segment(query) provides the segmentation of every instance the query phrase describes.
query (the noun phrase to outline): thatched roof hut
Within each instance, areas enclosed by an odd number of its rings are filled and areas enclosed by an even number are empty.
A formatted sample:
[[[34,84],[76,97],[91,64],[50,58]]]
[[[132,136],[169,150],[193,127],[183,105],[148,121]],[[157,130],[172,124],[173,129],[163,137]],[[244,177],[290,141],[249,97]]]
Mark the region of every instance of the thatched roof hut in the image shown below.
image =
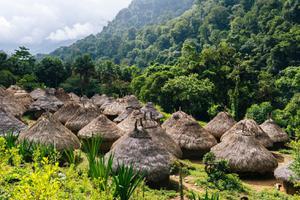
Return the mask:
[[[233,126],[236,122],[230,114],[226,112],[220,112],[207,124],[206,125],[204,128],[210,132],[213,136],[217,138],[221,138],[221,136]]]
[[[159,112],[157,110],[152,102],[148,102],[141,108],[141,112],[146,115],[146,117],[156,120],[159,120],[163,118],[163,115]]]
[[[265,174],[273,171],[278,165],[276,158],[256,139],[252,132],[247,129],[243,130],[237,130],[235,134],[233,134],[227,139],[218,144],[211,149],[211,152],[213,152],[217,159],[222,159],[227,160],[231,171],[241,174],[246,174],[250,173],[257,174]]]
[[[121,113],[118,117],[113,120],[114,122],[119,123],[126,119],[129,115],[130,117],[130,115],[134,110],[133,108],[129,107],[127,108],[126,109],[126,110]]]
[[[78,137],[84,139],[88,139],[96,136],[100,136],[102,139],[101,150],[105,152],[109,151],[113,143],[122,136],[124,135],[124,132],[119,128],[117,126],[114,122],[110,121],[106,116],[101,114],[101,115],[96,118],[78,132]]]
[[[98,109],[94,107],[88,106],[81,106],[75,113],[66,123],[66,127],[73,131],[75,133],[76,133],[88,124],[94,119],[99,116],[100,113]]]
[[[71,149],[71,148],[76,149],[80,148],[80,142],[76,135],[75,135],[58,121],[58,120],[49,113],[44,113],[38,120],[38,121],[27,130],[26,131],[22,131],[18,139],[20,141],[26,140],[30,142],[42,144],[47,145],[54,145],[58,150]]]
[[[274,143],[284,143],[288,142],[289,138],[287,133],[276,124],[276,122],[271,119],[268,119],[262,124],[260,126],[264,132],[268,134],[268,135]]]
[[[129,95],[131,96],[126,96],[122,98],[120,98],[105,106],[104,111],[103,109],[103,114],[110,116],[117,116],[119,115],[126,110],[126,108],[130,107],[134,109],[140,109],[141,107],[141,105],[137,98],[133,95]],[[104,106],[100,107],[103,108],[103,107]]]
[[[56,112],[55,111],[54,117],[56,117],[62,124],[66,124],[67,121],[72,118],[72,117],[77,111],[80,107],[79,103],[77,103],[72,101],[68,103],[67,103],[63,106]]]
[[[102,105],[108,101],[109,101],[109,97],[108,96],[104,94],[100,95],[99,94],[95,94],[91,99],[94,104],[100,108]]]
[[[21,117],[26,110],[27,108],[22,104],[18,101],[16,99],[14,96],[14,95],[2,88],[0,88],[0,108],[4,109],[5,111],[6,112],[7,112],[18,118],[22,118]]]
[[[80,97],[75,94],[75,93],[72,92],[68,94],[70,98],[70,100],[76,102],[80,102]]]
[[[70,100],[71,102],[71,97],[65,92],[63,88],[58,88],[55,92],[55,96],[61,101],[65,103],[69,102]]]
[[[21,87],[14,85],[11,86],[7,89],[5,90],[7,91],[14,96],[14,98],[18,103],[22,105],[27,109],[28,109],[30,105],[33,101],[33,99],[27,91],[22,89]]]
[[[34,100],[38,100],[37,99],[46,95],[46,91],[40,88],[38,88],[36,89],[31,92],[30,91],[30,95]]]
[[[162,126],[166,131],[167,134],[171,136],[176,143],[180,146],[183,153],[183,157],[199,158],[206,153],[210,151],[211,147],[217,144],[216,139],[208,131],[201,127],[199,123],[191,116],[181,111],[172,114],[170,118],[164,122]]]
[[[152,140],[156,142],[161,146],[166,149],[174,156],[178,158],[182,158],[182,152],[179,146],[165,131],[155,120],[145,119],[144,114],[140,112],[142,111],[137,110],[134,110],[127,118],[117,125],[118,127],[126,133],[129,133],[133,131],[135,127],[135,124],[137,120],[141,121],[141,122],[143,126],[148,132],[152,138]]]
[[[13,134],[17,134],[22,131],[28,128],[27,127],[23,122],[22,122],[9,113],[5,112],[4,110],[0,108],[0,135],[3,135],[7,133],[8,132],[12,132]]]
[[[64,105],[65,104],[53,95],[47,94],[44,96],[42,96],[39,98],[29,106],[28,113],[32,113],[34,117],[38,118],[42,115],[41,114],[47,111],[53,113],[57,111],[58,109]]]
[[[129,133],[120,138],[113,146],[110,152],[106,153],[106,157],[112,154],[114,155],[113,169],[116,171],[120,165],[133,166],[135,170],[145,173],[146,179],[149,183],[161,184],[168,181],[170,172],[171,162],[171,157],[167,150],[156,143],[146,129],[140,126]]]
[[[237,123],[226,132],[225,132],[221,138],[221,142],[222,141],[231,137],[238,132],[240,131],[238,130],[246,130],[252,133],[255,137],[263,146],[268,147],[272,147],[273,145],[273,143],[271,139],[255,121],[251,119],[245,119],[243,120],[242,120]]]

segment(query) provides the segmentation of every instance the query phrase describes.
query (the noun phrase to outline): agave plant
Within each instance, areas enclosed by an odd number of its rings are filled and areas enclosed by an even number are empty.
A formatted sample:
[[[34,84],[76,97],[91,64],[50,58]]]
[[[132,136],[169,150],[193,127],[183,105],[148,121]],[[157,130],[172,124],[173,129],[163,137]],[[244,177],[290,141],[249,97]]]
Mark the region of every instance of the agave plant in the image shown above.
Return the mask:
[[[127,167],[124,165],[123,165],[119,167],[117,171],[117,174],[113,176],[113,180],[115,185],[115,191],[114,196],[115,198],[119,197],[120,199],[121,200],[129,200],[132,195],[136,189],[141,183],[143,180],[143,176],[140,174],[135,172],[132,166],[128,167]]]

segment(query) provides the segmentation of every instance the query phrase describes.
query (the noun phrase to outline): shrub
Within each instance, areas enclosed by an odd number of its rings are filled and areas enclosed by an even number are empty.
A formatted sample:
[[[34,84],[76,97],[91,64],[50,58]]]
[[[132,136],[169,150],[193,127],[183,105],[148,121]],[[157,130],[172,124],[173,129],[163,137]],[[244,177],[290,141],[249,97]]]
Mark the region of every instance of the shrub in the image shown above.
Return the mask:
[[[207,191],[206,192],[203,198],[199,195],[194,193],[193,190],[189,195],[189,200],[219,200],[219,194],[217,193],[213,193],[210,197]]]
[[[273,109],[273,108],[270,102],[264,102],[260,104],[254,104],[249,108],[247,110],[246,117],[249,118],[254,119],[257,123],[261,124],[262,123],[268,118],[271,113]]]
[[[18,135],[14,134],[12,133],[14,132],[9,132],[5,134],[4,137],[4,138],[6,142],[6,146],[7,148],[11,148],[16,147],[16,142],[18,138]]]

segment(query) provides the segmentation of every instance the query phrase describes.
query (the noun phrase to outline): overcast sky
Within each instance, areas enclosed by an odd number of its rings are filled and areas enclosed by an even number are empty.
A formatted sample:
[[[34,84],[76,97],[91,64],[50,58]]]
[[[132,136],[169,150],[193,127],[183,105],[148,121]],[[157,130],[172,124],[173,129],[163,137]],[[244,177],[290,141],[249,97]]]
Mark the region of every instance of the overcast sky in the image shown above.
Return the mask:
[[[67,45],[90,34],[98,33],[107,22],[112,20],[119,10],[128,6],[131,0],[0,0],[0,49],[10,53],[19,46],[24,46],[29,47],[32,53],[47,53],[62,45]]]

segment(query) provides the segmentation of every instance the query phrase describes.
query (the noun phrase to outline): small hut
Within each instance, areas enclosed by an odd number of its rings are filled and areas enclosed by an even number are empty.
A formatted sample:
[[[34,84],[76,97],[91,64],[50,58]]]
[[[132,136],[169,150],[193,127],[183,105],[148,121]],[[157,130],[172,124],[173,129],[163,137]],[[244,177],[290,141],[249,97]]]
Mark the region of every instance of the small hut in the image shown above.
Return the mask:
[[[230,114],[226,112],[221,112],[217,114],[204,128],[210,132],[214,137],[218,139],[236,123],[236,122]]]
[[[4,89],[0,89],[0,108],[1,108],[7,112],[18,118],[21,118],[24,113],[27,109],[22,103],[19,103],[22,101],[17,101],[17,100],[12,93],[9,92]]]
[[[225,132],[221,138],[221,142],[222,141],[231,137],[238,132],[240,131],[238,130],[246,130],[252,133],[259,142],[264,146],[268,148],[272,147],[273,145],[273,143],[271,139],[255,121],[251,119],[245,119],[243,120],[242,120],[237,123],[226,132]]]
[[[268,134],[269,138],[270,137],[274,144],[274,146],[281,146],[287,142],[288,142],[289,138],[287,133],[276,124],[272,119],[268,119],[262,124],[260,126],[264,132]]]
[[[9,113],[5,112],[4,110],[0,108],[0,136],[5,134],[9,132],[14,133],[12,134],[17,134],[26,129],[27,129],[27,126],[22,122]]]
[[[89,106],[80,106],[82,107],[78,108],[74,115],[65,123],[66,127],[75,133],[76,133],[79,131],[88,124],[94,119],[99,116],[100,113],[97,108]]]
[[[179,146],[165,131],[160,125],[159,123],[152,119],[146,119],[144,114],[140,111],[138,110],[134,110],[126,119],[117,125],[118,127],[126,133],[130,133],[134,130],[136,121],[138,120],[148,132],[152,138],[152,140],[159,144],[161,147],[165,148],[174,156],[178,158],[182,158],[182,152]]]
[[[88,139],[96,136],[100,136],[102,139],[101,150],[105,152],[109,151],[113,143],[122,136],[124,135],[124,132],[120,129],[118,128],[116,124],[109,120],[106,116],[101,114],[101,115],[96,118],[78,132],[78,137],[84,139]]]
[[[66,103],[70,101],[71,101],[71,97],[65,92],[63,88],[60,88],[55,91],[55,95],[58,99],[64,103]]]
[[[140,109],[141,107],[141,105],[137,98],[133,95],[129,95],[131,96],[126,96],[122,98],[120,98],[105,106],[104,111],[103,109],[103,114],[107,115],[108,116],[112,116],[109,118],[115,118],[126,110],[126,108],[130,107],[134,109]]]
[[[291,195],[295,194],[300,191],[300,188],[295,186],[296,185],[294,183],[298,182],[298,183],[300,182],[300,178],[296,176],[292,170],[290,168],[293,162],[292,160],[291,162],[284,164],[275,169],[274,174],[275,178],[280,181],[281,181],[286,192],[286,193]]]
[[[147,116],[147,117],[155,120],[159,120],[163,118],[163,115],[159,112],[157,110],[153,104],[152,102],[147,102],[146,105],[145,105],[141,108],[141,112]]]
[[[91,99],[94,104],[100,108],[101,106],[109,100],[109,97],[104,94],[100,95],[99,94],[95,94]]]
[[[38,100],[37,99],[46,95],[46,91],[40,88],[38,88],[36,89],[31,92],[30,91],[30,95],[34,100]]]
[[[180,146],[183,153],[183,157],[188,158],[200,158],[206,153],[210,151],[211,147],[217,144],[217,140],[206,130],[200,126],[200,124],[191,116],[181,111],[172,114],[170,118],[164,122],[162,126],[166,131],[167,134],[171,136],[176,143]]]
[[[78,102],[79,104],[80,100],[80,97],[75,94],[75,93],[72,92],[68,94],[70,98],[71,101]]]
[[[262,145],[248,129],[242,130],[236,130],[235,134],[233,134],[227,139],[218,144],[211,149],[211,152],[215,155],[217,159],[222,159],[228,161],[230,171],[240,174],[264,174],[273,173],[274,170],[278,165],[276,158]]]
[[[72,118],[72,117],[77,111],[80,107],[79,103],[77,103],[72,101],[68,103],[67,103],[63,106],[56,112],[55,111],[54,117],[56,117],[62,124],[66,124],[67,121]]]
[[[129,107],[127,108],[126,109],[126,110],[121,113],[118,117],[113,120],[114,122],[119,123],[126,119],[129,115],[130,117],[130,115],[134,110],[133,108]]]
[[[33,126],[31,126],[28,130],[24,131],[21,132],[18,139],[20,141],[26,140],[30,142],[37,143],[45,145],[52,145],[59,150],[70,149],[75,149],[80,148],[80,142],[78,138],[69,130],[64,126],[49,113],[44,113]]]
[[[141,126],[134,128],[132,132],[121,137],[113,146],[110,152],[106,153],[106,157],[113,154],[114,158],[113,165],[113,170],[116,171],[118,167],[124,164],[126,166],[132,166],[137,171],[144,173],[149,185],[160,185],[169,181],[170,170],[171,164],[171,157],[167,150],[156,143],[152,138],[148,131]]]
[[[54,95],[46,93],[46,95],[44,96],[39,97],[37,100],[30,105],[28,110],[27,113],[30,114],[35,118],[39,118],[43,113],[47,111],[53,113],[57,111],[58,109],[64,105],[64,103],[54,96]]]

